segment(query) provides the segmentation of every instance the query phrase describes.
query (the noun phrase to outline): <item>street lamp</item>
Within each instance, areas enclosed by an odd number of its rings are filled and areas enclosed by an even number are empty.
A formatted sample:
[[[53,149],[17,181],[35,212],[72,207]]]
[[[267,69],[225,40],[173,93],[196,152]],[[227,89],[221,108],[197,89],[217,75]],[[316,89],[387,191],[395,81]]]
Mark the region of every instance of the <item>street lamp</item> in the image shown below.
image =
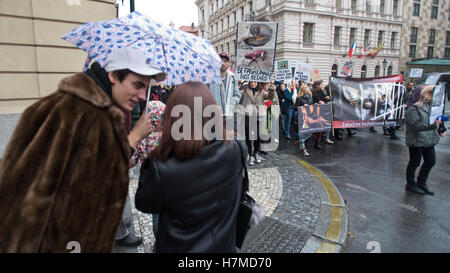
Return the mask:
[[[384,59],[382,63],[383,67],[383,76],[386,76],[386,69],[388,61],[385,59]]]

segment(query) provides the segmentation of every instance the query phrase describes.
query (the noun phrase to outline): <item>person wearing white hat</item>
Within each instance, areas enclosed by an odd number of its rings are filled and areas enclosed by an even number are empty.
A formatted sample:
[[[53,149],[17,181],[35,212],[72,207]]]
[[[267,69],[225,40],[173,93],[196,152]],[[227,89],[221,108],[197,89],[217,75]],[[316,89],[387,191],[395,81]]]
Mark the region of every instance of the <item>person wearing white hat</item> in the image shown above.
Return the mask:
[[[165,74],[151,67],[142,53],[132,48],[123,48],[112,52],[103,69],[98,63],[94,63],[85,73],[79,73],[62,79],[55,92],[38,100],[23,112],[0,162],[0,218],[2,222],[0,229],[0,252],[110,252],[113,247],[127,196],[129,180],[128,173],[130,151],[142,137],[147,136],[151,128],[149,120],[141,117],[130,133],[128,121],[134,104],[145,99],[151,78],[163,81]]]

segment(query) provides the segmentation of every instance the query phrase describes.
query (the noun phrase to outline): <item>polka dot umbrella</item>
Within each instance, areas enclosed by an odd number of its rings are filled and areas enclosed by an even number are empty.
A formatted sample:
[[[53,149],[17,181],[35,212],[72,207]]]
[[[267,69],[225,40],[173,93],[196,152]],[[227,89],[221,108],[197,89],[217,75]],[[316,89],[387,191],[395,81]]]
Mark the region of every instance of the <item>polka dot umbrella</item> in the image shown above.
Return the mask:
[[[177,85],[187,81],[199,81],[205,83],[217,83],[221,82],[220,73],[221,60],[211,43],[207,40],[168,26],[162,25],[143,15],[138,12],[134,12],[125,16],[111,20],[87,23],[78,27],[62,37],[64,39],[72,43],[81,49],[87,52],[88,56],[84,67],[85,71],[92,60],[103,66],[107,57],[114,49],[126,46],[141,50],[149,58],[145,61],[155,68],[165,72],[167,76],[163,83],[169,85]]]

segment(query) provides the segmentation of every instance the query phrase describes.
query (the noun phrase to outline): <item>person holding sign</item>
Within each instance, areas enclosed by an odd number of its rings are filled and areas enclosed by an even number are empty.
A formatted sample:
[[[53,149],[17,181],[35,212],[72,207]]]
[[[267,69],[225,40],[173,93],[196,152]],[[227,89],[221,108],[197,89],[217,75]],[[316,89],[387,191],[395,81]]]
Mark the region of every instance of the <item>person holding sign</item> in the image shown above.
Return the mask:
[[[263,100],[272,100],[275,95],[275,87],[272,81],[269,87],[269,92],[266,94],[261,87],[258,87],[258,83],[254,81],[250,81],[247,88],[242,91],[241,96],[242,96],[241,103],[244,108],[245,118],[245,137],[250,157],[249,158],[249,165],[254,165],[254,163],[261,163],[261,159],[259,157],[259,153],[261,148],[260,125],[264,123],[264,119],[266,115],[266,107]],[[252,135],[256,133],[256,137]],[[256,122],[250,122],[255,120]],[[253,125],[256,123],[256,126]]]
[[[445,136],[445,130],[441,130],[438,134],[438,128],[442,122],[440,119],[435,120],[433,124],[430,125],[431,102],[433,97],[434,85],[425,86],[420,93],[420,97],[418,102],[408,108],[406,115],[405,126],[406,130],[405,137],[405,142],[409,149],[410,159],[406,171],[406,179],[407,181],[406,190],[418,194],[426,194],[433,195],[434,193],[430,191],[426,184],[428,176],[432,168],[435,164],[436,159],[434,146],[440,141],[439,136]],[[420,169],[416,184],[415,173],[421,162],[423,156],[424,162]]]

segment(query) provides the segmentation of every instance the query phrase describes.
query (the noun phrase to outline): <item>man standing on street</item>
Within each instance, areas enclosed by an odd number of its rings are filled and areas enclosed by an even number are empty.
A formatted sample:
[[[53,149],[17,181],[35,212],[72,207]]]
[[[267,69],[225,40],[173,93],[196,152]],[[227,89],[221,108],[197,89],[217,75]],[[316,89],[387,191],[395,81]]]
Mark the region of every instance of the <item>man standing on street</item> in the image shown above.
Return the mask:
[[[236,124],[236,120],[234,114],[235,106],[239,103],[241,96],[239,89],[238,82],[236,81],[234,73],[231,71],[230,67],[229,56],[223,52],[218,54],[222,60],[221,73],[222,82],[217,84],[209,84],[209,87],[217,103],[222,110],[222,114],[225,122],[229,119],[234,118],[234,131],[237,132]]]

